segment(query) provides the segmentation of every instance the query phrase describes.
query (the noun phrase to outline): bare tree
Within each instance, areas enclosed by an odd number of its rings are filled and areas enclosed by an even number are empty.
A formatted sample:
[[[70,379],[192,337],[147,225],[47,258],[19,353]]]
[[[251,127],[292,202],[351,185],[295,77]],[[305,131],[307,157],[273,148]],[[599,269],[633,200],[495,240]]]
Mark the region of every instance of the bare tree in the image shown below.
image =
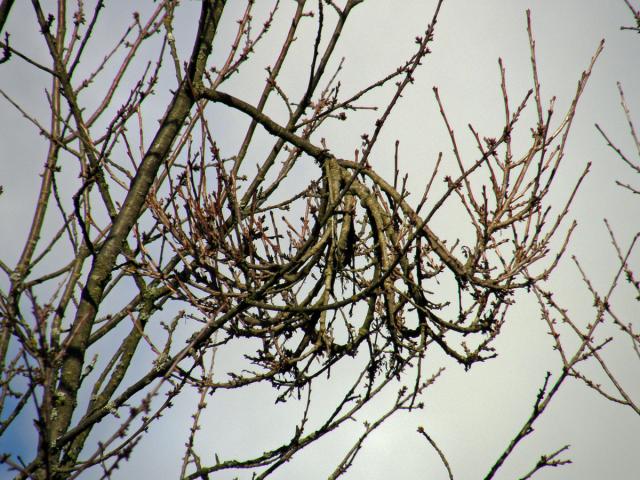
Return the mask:
[[[592,276],[577,257],[571,257],[593,302],[593,316],[586,319],[570,315],[560,299],[555,298],[552,292],[535,287],[542,311],[553,335],[567,375],[576,378],[605,398],[615,403],[631,409],[635,414],[640,415],[640,400],[634,387],[624,373],[629,366],[615,368],[608,357],[614,352],[628,351],[627,359],[631,361],[631,369],[640,358],[640,333],[637,326],[637,318],[628,317],[624,307],[640,301],[640,283],[637,266],[638,246],[640,242],[640,230],[629,239],[620,239],[606,218],[604,223],[610,238],[613,263],[616,267],[613,276],[607,281],[604,290],[595,284]],[[633,174],[640,174],[640,140],[621,83],[617,85],[622,110],[624,114],[635,153],[629,154],[620,149],[599,124],[594,125],[606,143]],[[640,11],[634,8],[629,1],[625,0],[635,22],[633,27],[622,26],[621,30],[640,32]],[[640,188],[632,181],[616,180],[616,184],[633,196],[640,194]],[[579,338],[579,346],[573,355],[569,354],[567,344]],[[559,329],[568,327],[569,334],[561,334]]]
[[[585,318],[570,314],[561,296],[539,283],[532,288],[537,298],[542,315],[554,340],[554,349],[561,360],[561,370],[553,383],[549,382],[550,373],[540,392],[531,415],[500,458],[506,458],[519,441],[532,432],[532,426],[555,396],[561,385],[569,379],[576,379],[607,400],[632,410],[635,414],[640,415],[640,400],[637,396],[637,390],[627,374],[640,358],[640,334],[637,328],[637,317],[628,318],[624,311],[626,307],[640,301],[640,283],[634,263],[637,259],[640,232],[636,232],[626,246],[621,242],[608,220],[603,219],[610,238],[615,268],[612,277],[605,281],[606,286],[603,291],[594,284],[594,278],[575,255],[571,257],[592,300],[593,314]],[[640,143],[630,110],[626,101],[622,85],[618,82],[617,86],[621,105],[638,158],[640,158]],[[618,157],[635,173],[640,173],[640,164],[616,146],[601,126],[596,123],[595,128]],[[544,466],[559,466],[570,462],[559,457],[570,447],[567,445],[549,455],[542,456],[531,475]],[[639,31],[640,13],[628,0],[624,0],[636,23],[633,27],[621,26],[621,30]],[[626,181],[616,180],[616,184],[631,194],[640,194],[637,187]],[[625,353],[623,365],[612,360],[621,352]]]
[[[92,469],[107,479],[128,457],[179,397],[195,392],[198,397],[182,461],[180,478],[214,478],[217,473],[245,471],[259,479],[267,477],[309,445],[347,423],[388,389],[398,391],[394,402],[369,422],[343,458],[336,459],[331,479],[345,474],[369,435],[394,413],[421,407],[421,396],[442,371],[424,372],[425,359],[440,351],[467,368],[495,357],[493,345],[519,292],[536,296],[553,332],[552,297],[543,284],[563,256],[575,225],[567,220],[568,209],[587,170],[581,173],[561,208],[551,208],[548,202],[578,103],[602,46],[598,48],[578,83],[574,99],[560,116],[541,95],[532,27],[528,20],[532,71],[531,90],[515,101],[509,97],[505,70],[500,62],[504,123],[497,132],[483,133],[469,126],[478,152],[465,159],[437,88],[433,94],[450,138],[452,154],[434,157],[417,200],[411,200],[399,165],[399,142],[395,144],[395,175],[387,179],[370,165],[388,118],[430,53],[443,0],[438,1],[412,54],[377,81],[347,93],[340,82],[341,61],[335,58],[336,47],[363,0],[295,2],[293,9],[275,0],[263,16],[255,2],[228,4],[221,0],[202,0],[188,55],[184,53],[185,33],[176,29],[176,18],[195,6],[164,0],[134,18],[109,48],[95,39],[109,8],[102,1],[70,7],[62,0],[51,13],[43,2],[32,0],[37,29],[47,47],[48,61],[4,35],[3,71],[18,62],[49,78],[47,123],[29,112],[28,99],[14,92],[0,92],[48,143],[36,206],[15,262],[2,258],[0,433],[27,419],[33,419],[39,443],[27,460],[14,451],[1,456],[19,478],[75,478]],[[278,401],[303,403],[302,412],[292,436],[254,456],[233,459],[198,453],[197,435],[208,397],[259,383],[271,385]],[[485,477],[491,479],[544,410],[566,378],[579,375],[575,365],[600,354],[592,335],[596,322],[586,332],[575,330],[585,341],[573,355],[557,344],[565,362],[559,376],[546,378],[529,419]],[[389,94],[387,102],[376,106],[377,118],[347,159],[333,153],[321,135],[324,126],[372,108],[363,103],[380,90]],[[260,44],[273,36],[281,40],[266,68],[257,99],[234,93],[233,82],[250,70]],[[312,387],[340,369],[344,371],[328,416],[311,419]],[[472,235],[462,239],[434,229],[432,219],[446,211],[459,213]],[[237,149],[221,132],[223,118],[246,117],[246,129]],[[543,456],[530,473],[564,463],[559,450]],[[304,82],[288,90],[282,78],[304,64]],[[5,0],[0,5],[0,30],[16,5]],[[449,462],[428,433],[422,428],[419,433],[437,450],[452,478]],[[273,23],[287,14],[288,31],[273,32]],[[165,112],[157,125],[148,119],[160,104]],[[514,141],[514,132],[531,130],[526,144]],[[533,125],[521,121],[524,109],[535,111]],[[620,248],[621,274],[633,275]],[[612,311],[600,296],[599,317]],[[298,37],[311,39],[304,47],[295,43]],[[234,362],[219,365],[221,353]],[[220,33],[231,25],[235,30],[231,36]],[[627,330],[637,349],[637,333]]]

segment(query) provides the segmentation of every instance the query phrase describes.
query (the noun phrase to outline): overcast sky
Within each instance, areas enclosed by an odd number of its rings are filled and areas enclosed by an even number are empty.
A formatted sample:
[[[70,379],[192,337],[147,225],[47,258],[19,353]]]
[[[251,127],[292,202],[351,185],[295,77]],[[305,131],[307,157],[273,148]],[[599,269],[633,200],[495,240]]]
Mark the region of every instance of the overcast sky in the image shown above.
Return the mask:
[[[624,0],[445,0],[432,49],[413,85],[395,110],[371,162],[376,169],[390,177],[393,167],[392,150],[395,139],[400,139],[401,169],[409,175],[409,189],[421,193],[426,173],[441,150],[451,162],[451,148],[434,101],[432,87],[437,86],[465,152],[472,153],[475,144],[466,127],[469,122],[484,136],[499,136],[503,115],[497,59],[504,59],[512,103],[516,103],[532,85],[525,11],[531,9],[544,99],[557,96],[557,112],[564,112],[575,91],[577,82],[603,37],[607,42],[580,105],[552,201],[563,202],[587,162],[593,166],[569,214],[579,222],[570,251],[580,259],[597,288],[606,288],[617,266],[603,221],[607,217],[624,247],[639,228],[640,201],[613,183],[617,180],[639,184],[628,167],[613,155],[593,126],[598,122],[623,150],[633,153],[615,82],[624,86],[629,105],[640,125],[640,36],[618,29],[633,22]],[[369,440],[347,477],[351,479],[444,479],[448,477],[434,450],[415,432],[418,425],[425,427],[449,458],[456,479],[482,478],[527,417],[546,371],[559,372],[560,363],[532,300],[526,299],[516,306],[496,346],[500,357],[466,371],[444,358],[427,367],[432,374],[443,364],[447,373],[425,394],[426,409],[392,419]],[[576,382],[566,384],[531,437],[525,441],[497,478],[510,479],[527,472],[540,456],[568,444],[572,465],[540,472],[537,479],[632,479],[640,473],[640,418],[629,409],[614,406]],[[432,0],[369,0],[354,13],[335,58],[346,57],[341,79],[345,96],[376,80],[412,53],[414,36],[423,34],[435,4]],[[211,398],[200,440],[203,459],[212,464],[215,450],[225,459],[237,452],[261,452],[273,447],[279,438],[290,434],[300,405],[273,405],[273,392],[259,386]],[[3,260],[16,261],[18,245],[25,236],[39,178],[34,175],[45,161],[32,130],[4,99],[0,98],[0,181],[6,192],[0,198],[0,217],[6,229],[0,241]],[[119,478],[176,478],[193,408],[193,397],[182,402],[155,427],[128,464],[122,466]],[[318,443],[280,470],[274,478],[326,478],[362,427],[356,424]],[[587,322],[592,318],[592,302],[568,256],[550,283],[571,313]],[[20,98],[32,98],[30,110],[46,119],[45,77],[1,65],[0,88]],[[321,132],[333,154],[349,159],[376,116],[364,113],[351,116],[345,125],[328,126]],[[640,398],[640,373],[626,342],[610,352],[610,362],[636,398]],[[263,86],[264,64],[244,69],[229,89],[249,102]],[[194,35],[199,2],[184,1],[175,36],[186,48]],[[243,116],[211,120],[225,136],[222,153],[232,154],[242,136]],[[32,52],[45,48],[35,29],[18,28],[24,17],[13,11],[8,30],[23,42],[30,42]],[[269,38],[256,52],[256,60],[270,59],[292,3],[286,2],[272,29],[274,44]],[[638,322],[638,303],[630,296],[615,297],[617,309],[629,321]],[[290,67],[283,85],[294,91],[308,72]],[[456,236],[455,218],[438,218],[434,227]],[[224,17],[230,32],[241,9],[232,4]],[[114,35],[118,35],[118,13],[107,11]],[[158,118],[166,105],[159,100],[156,113],[150,111],[148,118]],[[221,369],[234,360],[231,355],[217,359]],[[256,18],[269,1],[258,0]],[[0,440],[0,450],[8,450],[7,438]],[[631,260],[640,273],[639,254]],[[330,395],[330,384],[318,395]]]

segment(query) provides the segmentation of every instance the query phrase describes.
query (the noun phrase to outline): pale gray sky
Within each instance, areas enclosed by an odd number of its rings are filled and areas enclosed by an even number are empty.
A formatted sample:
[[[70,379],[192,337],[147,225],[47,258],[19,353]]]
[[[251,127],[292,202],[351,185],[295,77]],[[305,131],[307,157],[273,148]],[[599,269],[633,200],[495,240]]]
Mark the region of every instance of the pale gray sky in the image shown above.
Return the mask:
[[[613,184],[616,179],[633,182],[632,172],[615,157],[593,127],[597,121],[624,150],[633,152],[615,86],[619,80],[626,89],[628,104],[640,124],[640,41],[638,35],[618,29],[633,22],[623,0],[486,0],[480,1],[446,0],[437,26],[433,50],[389,122],[372,160],[373,166],[390,177],[393,166],[393,142],[400,139],[401,169],[409,174],[409,189],[421,193],[432,163],[441,150],[452,163],[450,144],[435,104],[432,87],[437,85],[464,152],[472,155],[475,146],[466,126],[471,123],[485,136],[499,136],[503,116],[497,58],[503,58],[513,105],[532,87],[525,10],[531,8],[543,97],[557,96],[557,114],[564,111],[601,38],[607,42],[580,105],[553,200],[562,203],[587,161],[594,164],[569,214],[580,222],[569,253],[577,255],[598,288],[605,288],[614,272],[614,256],[603,221],[607,217],[623,245],[627,245],[638,228],[640,201]],[[496,345],[500,357],[467,371],[436,354],[426,364],[429,374],[446,365],[445,375],[425,394],[426,409],[390,419],[367,443],[346,479],[447,479],[447,475],[434,450],[415,432],[418,425],[424,426],[448,456],[456,479],[482,478],[528,415],[546,371],[558,372],[560,364],[532,299],[521,299]],[[632,479],[640,472],[640,418],[631,411],[607,402],[576,382],[568,382],[531,435],[506,464],[498,479],[512,479],[527,472],[541,456],[569,443],[572,465],[540,472],[535,479]],[[343,94],[353,93],[386,73],[412,52],[414,36],[422,34],[432,14],[433,0],[369,0],[354,13],[335,58],[346,57],[341,79]],[[301,405],[273,405],[274,395],[267,387],[255,386],[233,393],[222,392],[211,398],[200,437],[200,453],[212,464],[214,450],[223,458],[268,450],[292,433]],[[0,178],[6,192],[0,198],[0,217],[7,228],[0,243],[3,259],[16,259],[16,245],[23,241],[39,178],[33,175],[43,164],[42,148],[22,117],[0,98]],[[195,398],[182,401],[155,427],[115,478],[176,478]],[[283,467],[273,478],[324,479],[363,428],[356,421],[349,428],[325,438]],[[263,86],[265,62],[270,61],[293,2],[285,2],[268,39],[255,52],[256,65],[245,67],[226,89],[251,102]],[[0,65],[0,89],[27,99],[32,112],[46,119],[45,89],[49,80],[14,61],[10,69]],[[584,324],[592,319],[592,302],[568,256],[551,281],[560,301]],[[327,125],[321,133],[333,153],[348,159],[378,114],[364,112],[350,115],[348,123]],[[240,115],[224,116],[224,110],[211,108],[211,121],[221,134],[222,155],[235,153],[246,119]],[[609,352],[611,364],[636,398],[640,398],[640,376],[627,343]],[[176,31],[177,42],[187,49],[195,31],[198,3],[185,0]],[[43,49],[35,29],[15,27],[23,18],[16,9],[8,26],[15,44],[26,42]],[[294,92],[303,87],[307,72],[290,66],[282,86]],[[444,237],[455,238],[459,230],[454,218],[436,218],[434,226]],[[324,389],[315,389],[321,411],[324,401],[350,372],[339,372]],[[617,308],[630,321],[638,322],[638,304],[620,295]],[[223,372],[238,361],[238,351],[222,353],[217,362]],[[166,93],[158,93],[158,112],[146,111],[150,125],[164,111]],[[308,59],[310,30],[299,38],[300,55]],[[228,10],[229,34],[240,9],[234,5]],[[385,89],[362,103],[368,105],[389,97]],[[114,31],[101,30],[101,36],[117,35],[118,17],[111,12]],[[258,12],[272,2],[259,0]],[[640,271],[638,252],[631,263]],[[394,391],[384,400],[392,403]]]

